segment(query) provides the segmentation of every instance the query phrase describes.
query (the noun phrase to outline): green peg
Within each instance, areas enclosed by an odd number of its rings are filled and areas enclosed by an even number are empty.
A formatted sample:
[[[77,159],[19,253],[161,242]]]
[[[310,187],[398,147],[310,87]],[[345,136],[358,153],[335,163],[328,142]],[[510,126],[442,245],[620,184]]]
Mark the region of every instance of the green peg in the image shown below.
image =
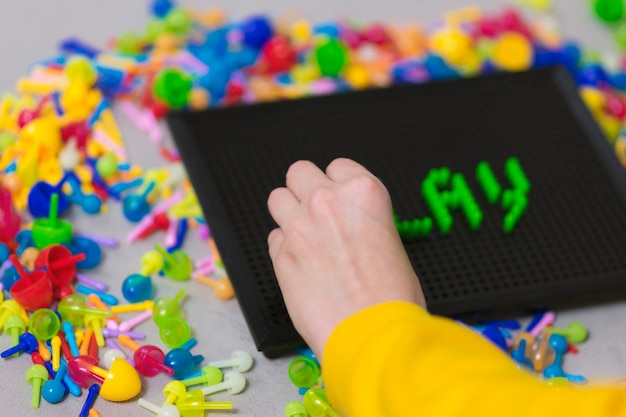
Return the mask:
[[[59,195],[55,193],[51,195],[50,202],[49,218],[36,219],[33,223],[32,230],[32,238],[36,246],[40,250],[51,245],[71,242],[73,232],[71,223],[58,218],[58,203]]]
[[[111,311],[92,308],[87,307],[87,301],[85,295],[81,294],[72,294],[65,297],[60,301],[57,309],[61,315],[63,319],[68,321],[74,325],[74,326],[85,327],[84,316],[87,314],[97,315],[105,317],[111,317]]]
[[[205,417],[205,410],[223,410],[232,409],[232,402],[206,402],[204,394],[201,390],[191,390],[186,393],[184,398],[180,400],[176,405],[180,411],[182,417]]]
[[[216,384],[222,382],[223,376],[222,372],[219,368],[212,366],[204,366],[201,370],[201,375],[195,377],[189,378],[182,380],[182,381],[186,387],[197,385],[211,385]]]
[[[463,175],[457,173],[453,175],[451,180],[453,192],[459,200],[459,205],[467,220],[472,230],[478,229],[483,219],[483,214],[474,197]]]
[[[34,311],[30,318],[29,328],[31,333],[38,339],[42,341],[47,341],[57,334],[61,326],[60,320],[57,314],[51,310],[46,308],[42,308]]]
[[[311,388],[303,395],[303,400],[306,410],[310,417],[340,417],[338,413],[330,407],[330,405],[324,389],[320,388]]]
[[[596,16],[601,20],[606,23],[615,23],[622,19],[624,15],[624,7],[623,0],[593,0],[592,3],[593,10]]]
[[[306,356],[298,356],[291,361],[288,370],[288,374],[289,378],[293,384],[300,388],[307,388],[316,384],[321,374],[319,364],[314,360]]]
[[[163,273],[170,278],[177,281],[185,281],[190,279],[193,268],[193,263],[187,254],[181,250],[177,250],[170,254],[160,245],[156,244],[154,248],[161,256],[163,260]]]
[[[185,290],[181,288],[173,298],[167,297],[160,297],[155,302],[152,309],[153,314],[152,317],[157,326],[162,327],[167,319],[174,317],[180,317],[183,313],[180,303],[185,295]]]
[[[518,159],[514,157],[506,159],[505,166],[505,172],[511,184],[513,185],[514,189],[520,192],[527,193],[530,191],[530,183],[524,172]]]
[[[567,327],[565,328],[546,327],[544,330],[550,334],[558,334],[564,336],[569,342],[574,344],[578,344],[582,343],[587,340],[588,336],[588,330],[582,323],[575,321],[569,323]]]
[[[304,404],[298,401],[289,402],[285,408],[284,415],[286,417],[308,417],[308,414],[304,405]]]
[[[14,300],[11,299],[3,301],[0,305],[0,329],[4,328],[4,324],[9,317],[13,315],[18,315],[24,318],[28,318],[28,317],[23,307],[18,303]]]
[[[181,317],[168,317],[159,328],[159,335],[162,342],[169,348],[178,348],[191,339],[191,331],[187,322]]]
[[[32,397],[31,402],[32,408],[39,408],[40,402],[41,389],[44,382],[48,380],[49,376],[47,369],[42,365],[36,364],[29,367],[26,374],[26,380],[28,384],[32,386]]]
[[[476,172],[476,179],[483,191],[487,200],[491,204],[496,204],[502,191],[502,188],[490,166],[486,161],[482,161],[477,165]]]
[[[12,345],[14,346],[18,344],[20,335],[26,330],[26,323],[20,315],[14,314],[7,318],[4,324],[4,331],[11,336],[12,340]]]

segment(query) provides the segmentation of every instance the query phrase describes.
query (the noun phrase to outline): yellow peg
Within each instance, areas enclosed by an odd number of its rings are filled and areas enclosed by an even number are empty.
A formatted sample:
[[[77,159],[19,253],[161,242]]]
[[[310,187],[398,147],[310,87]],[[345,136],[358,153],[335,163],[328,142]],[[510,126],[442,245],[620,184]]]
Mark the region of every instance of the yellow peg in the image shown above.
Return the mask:
[[[52,366],[54,371],[58,370],[60,365],[61,349],[61,341],[60,336],[56,335],[51,339],[52,353]]]

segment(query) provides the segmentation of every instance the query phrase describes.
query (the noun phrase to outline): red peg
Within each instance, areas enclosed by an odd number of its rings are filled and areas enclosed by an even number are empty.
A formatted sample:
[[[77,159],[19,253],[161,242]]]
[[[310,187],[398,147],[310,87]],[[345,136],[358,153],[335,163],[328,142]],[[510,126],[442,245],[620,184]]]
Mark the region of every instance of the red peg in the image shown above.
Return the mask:
[[[0,242],[7,242],[13,239],[19,231],[21,227],[21,217],[15,209],[12,203],[11,193],[6,189],[0,186]]]
[[[17,255],[13,254],[10,257],[11,262],[19,274],[20,278],[11,288],[10,292],[12,297],[26,310],[34,311],[41,308],[45,308],[49,307],[52,301],[53,292],[53,288],[49,273],[44,270],[37,270],[28,274],[19,261]]]
[[[61,329],[57,334],[59,337],[61,341],[61,351],[65,359],[68,360],[73,357],[71,349],[67,341],[64,333]]]
[[[122,345],[132,349],[134,352],[133,360],[136,368],[140,373],[148,377],[156,376],[160,371],[171,376],[175,373],[174,369],[164,364],[165,356],[164,352],[158,347],[151,345],[144,345],[142,346],[138,344],[126,335],[119,335],[118,339]]]
[[[166,231],[170,225],[170,221],[169,217],[165,211],[156,215],[152,218],[152,222],[149,225],[143,232],[139,234],[138,238],[143,239],[147,237],[156,231],[161,230]]]
[[[38,255],[35,261],[35,269],[46,268],[51,276],[52,283],[56,286],[66,285],[75,278],[76,270],[76,264],[86,258],[86,254],[82,253],[76,255],[72,255],[71,251],[62,245],[52,245],[41,251]]]
[[[88,350],[88,354],[89,356],[94,358],[98,358],[98,346],[96,338],[95,333],[91,333],[91,339]]]
[[[296,53],[294,49],[287,38],[280,36],[276,36],[267,41],[262,48],[261,53],[263,58],[262,65],[266,71],[261,72],[276,73],[286,71],[292,68],[296,62]]]

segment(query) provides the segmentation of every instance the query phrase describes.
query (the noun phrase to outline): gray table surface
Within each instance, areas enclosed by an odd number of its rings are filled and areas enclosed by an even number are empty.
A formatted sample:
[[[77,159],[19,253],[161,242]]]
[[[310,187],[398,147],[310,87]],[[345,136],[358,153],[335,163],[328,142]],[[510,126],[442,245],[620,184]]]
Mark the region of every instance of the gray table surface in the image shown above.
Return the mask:
[[[0,65],[0,92],[12,91],[16,80],[25,73],[29,64],[55,54],[58,40],[70,36],[77,36],[97,46],[104,46],[109,38],[129,29],[142,30],[148,18],[147,1],[108,0],[28,1],[3,1],[0,7],[0,51],[3,61]],[[297,390],[287,379],[288,358],[269,360],[256,351],[236,300],[222,301],[215,298],[210,289],[194,282],[181,284],[156,277],[158,296],[172,295],[182,286],[189,294],[184,303],[189,322],[199,343],[193,351],[211,360],[228,357],[233,349],[243,349],[252,353],[256,361],[255,367],[247,374],[249,386],[241,395],[215,394],[213,400],[232,400],[236,410],[211,415],[282,416],[285,403],[299,398]],[[200,7],[221,6],[233,20],[261,12],[277,17],[294,11],[315,22],[343,17],[400,24],[414,22],[428,25],[438,21],[444,12],[469,4],[462,0],[417,1],[389,0],[385,2],[345,0],[318,0],[314,2],[290,2],[281,0],[218,2],[189,1],[180,2],[187,6]],[[591,328],[591,339],[581,347],[580,355],[568,355],[565,366],[569,372],[582,374],[595,379],[614,379],[626,375],[626,336],[621,318],[626,312],[626,300],[572,309],[558,312],[557,325],[576,320]],[[69,397],[60,404],[54,406],[43,401],[40,410],[30,408],[30,388],[23,379],[29,362],[26,357],[0,361],[0,415],[39,416],[78,415],[84,396],[80,399]],[[562,25],[564,33],[610,56],[615,56],[614,44],[608,30],[592,19],[587,1],[562,1],[555,1],[554,14]],[[114,295],[121,296],[121,282],[128,275],[139,270],[139,257],[161,238],[105,251],[103,263],[90,275],[108,282]],[[118,204],[111,202],[108,214],[91,218],[75,210],[71,216],[76,228],[83,231],[121,238],[129,231],[129,223],[123,218]],[[152,144],[123,116],[119,120],[132,160],[145,168],[161,165],[161,160]],[[119,404],[99,399],[95,406],[103,416],[146,416],[152,414],[137,405],[135,400]],[[168,379],[164,375],[146,379],[140,396],[158,404],[164,400],[161,391]],[[184,246],[195,259],[206,256],[208,248],[193,234]],[[147,323],[138,328],[148,334],[148,342],[159,343],[155,325]],[[498,10],[508,2],[490,0],[475,2],[487,10]],[[11,343],[6,335],[0,335],[0,344],[3,348]]]

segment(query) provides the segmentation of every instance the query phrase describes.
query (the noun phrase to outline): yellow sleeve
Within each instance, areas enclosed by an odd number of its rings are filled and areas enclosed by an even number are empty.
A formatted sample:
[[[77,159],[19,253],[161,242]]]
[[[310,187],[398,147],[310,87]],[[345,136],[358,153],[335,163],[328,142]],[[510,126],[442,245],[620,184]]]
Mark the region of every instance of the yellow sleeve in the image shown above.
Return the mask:
[[[333,331],[325,348],[322,366],[327,393],[332,406],[344,417],[466,417],[470,416],[491,417],[552,417],[557,416],[580,417],[615,417],[626,416],[626,391],[616,388],[566,386],[557,388],[548,385],[535,375],[518,368],[512,359],[477,333],[451,320],[430,315],[420,307],[406,302],[388,302],[371,307],[348,318]]]

